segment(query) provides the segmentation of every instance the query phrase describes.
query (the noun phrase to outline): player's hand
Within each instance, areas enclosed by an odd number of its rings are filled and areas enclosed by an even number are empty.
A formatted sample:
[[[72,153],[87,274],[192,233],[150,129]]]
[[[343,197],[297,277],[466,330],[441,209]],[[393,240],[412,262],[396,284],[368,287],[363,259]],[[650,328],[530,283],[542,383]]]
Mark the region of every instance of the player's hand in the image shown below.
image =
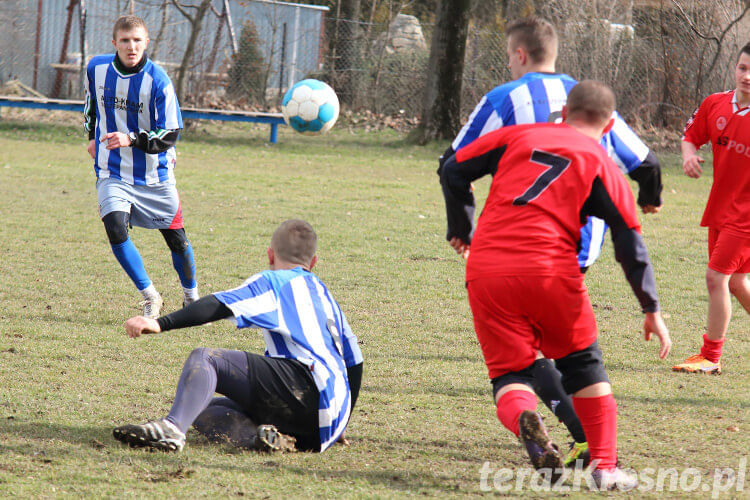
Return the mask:
[[[101,140],[102,143],[107,143],[106,149],[111,150],[123,147],[129,147],[131,143],[130,139],[127,134],[120,132],[112,132],[103,136]]]
[[[659,311],[651,313],[646,313],[643,329],[644,339],[647,341],[651,340],[652,334],[657,336],[661,345],[659,353],[660,359],[665,359],[671,349],[672,343],[668,329],[665,324]]]
[[[646,205],[642,207],[642,212],[645,214],[653,213],[653,214],[657,213],[661,210],[662,206]]]
[[[704,161],[704,159],[696,154],[695,154],[688,157],[683,160],[683,170],[685,174],[689,177],[694,178],[699,178],[703,171],[701,165]]]
[[[96,151],[96,144],[94,139],[93,139],[91,140],[90,140],[88,145],[87,147],[87,151],[92,158],[93,159],[95,159]]]
[[[143,334],[159,333],[161,330],[157,321],[143,316],[137,316],[127,320],[125,323],[126,334],[131,338],[136,338]]]
[[[469,255],[470,251],[470,245],[465,243],[459,238],[454,237],[448,242],[454,250],[465,259],[467,259]]]

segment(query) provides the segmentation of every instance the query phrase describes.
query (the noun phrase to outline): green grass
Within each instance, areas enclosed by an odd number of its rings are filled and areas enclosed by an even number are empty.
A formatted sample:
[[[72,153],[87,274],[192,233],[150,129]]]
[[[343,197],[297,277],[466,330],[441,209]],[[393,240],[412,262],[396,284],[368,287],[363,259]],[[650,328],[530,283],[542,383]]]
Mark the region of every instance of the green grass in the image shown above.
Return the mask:
[[[497,420],[463,285],[463,264],[446,244],[444,207],[434,168],[444,143],[424,148],[408,145],[395,133],[362,134],[339,129],[321,138],[302,137],[282,127],[277,146],[267,144],[268,129],[206,124],[186,133],[180,143],[177,175],[189,237],[194,247],[202,293],[232,288],[265,265],[265,250],[274,227],[288,217],[309,219],[319,234],[319,263],[315,270],[338,298],[362,344],[366,362],[363,389],[348,432],[351,447],[337,446],[323,454],[260,455],[207,444],[190,432],[184,453],[174,455],[127,449],[111,438],[111,427],[162,416],[168,411],[182,363],[193,347],[206,346],[262,351],[263,341],[257,331],[233,329],[228,322],[134,340],[126,338],[122,323],[137,312],[138,295],[113,258],[97,213],[93,173],[79,127],[9,120],[5,112],[0,132],[0,496],[259,497],[374,497],[480,495],[480,468],[487,461],[493,469],[528,467],[524,452]],[[705,287],[706,233],[698,224],[710,185],[710,174],[696,181],[683,177],[675,154],[664,154],[665,208],[658,215],[642,217],[643,232],[655,266],[663,307],[675,343],[668,361],[657,360],[657,345],[644,343],[639,334],[642,316],[608,245],[586,278],[597,313],[606,365],[619,403],[619,447],[622,463],[636,468],[695,467],[709,483],[716,467],[737,468],[741,457],[746,457],[750,419],[750,342],[748,317],[736,302],[723,362],[725,374],[715,378],[670,373],[670,365],[696,351],[704,328],[707,303]],[[166,247],[158,232],[135,229],[131,234],[171,312],[181,303],[181,291]],[[566,431],[544,408],[543,412],[556,441],[566,443]],[[489,184],[487,178],[477,183],[478,198],[483,200]],[[525,489],[512,495],[549,495]]]

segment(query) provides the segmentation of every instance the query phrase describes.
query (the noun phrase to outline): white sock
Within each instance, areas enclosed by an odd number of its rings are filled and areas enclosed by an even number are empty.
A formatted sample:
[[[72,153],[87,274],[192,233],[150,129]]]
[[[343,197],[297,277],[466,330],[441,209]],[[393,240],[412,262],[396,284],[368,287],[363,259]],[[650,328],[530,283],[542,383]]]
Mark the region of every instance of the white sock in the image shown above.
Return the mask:
[[[152,283],[146,288],[140,291],[144,299],[148,299],[157,297],[159,294]]]
[[[183,290],[185,299],[193,300],[194,301],[200,298],[197,286],[194,288],[187,288],[183,287]]]

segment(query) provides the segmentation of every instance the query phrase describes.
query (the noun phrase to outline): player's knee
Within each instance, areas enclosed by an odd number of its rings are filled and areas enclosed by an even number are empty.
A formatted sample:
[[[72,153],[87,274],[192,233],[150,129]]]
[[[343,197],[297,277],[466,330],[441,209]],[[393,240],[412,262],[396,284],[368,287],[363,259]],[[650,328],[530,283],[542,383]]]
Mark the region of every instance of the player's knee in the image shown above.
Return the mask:
[[[117,245],[125,242],[128,238],[128,229],[129,215],[127,212],[117,211],[109,213],[102,218],[103,223],[109,240],[112,245]]]
[[[162,229],[161,232],[165,240],[167,245],[172,252],[183,254],[189,246],[189,242],[186,236],[184,228],[179,229]]]
[[[511,384],[522,384],[535,391],[534,384],[534,364],[522,370],[507,373],[498,377],[493,378],[491,381],[493,389],[493,397],[496,402],[499,394],[503,388]]]
[[[609,382],[602,360],[602,355],[596,341],[583,350],[574,352],[562,358],[556,360],[555,365],[558,371],[562,372],[562,377],[561,382],[566,393],[571,394],[577,392],[585,387],[602,382]]]
[[[706,275],[706,284],[709,294],[720,292],[726,293],[727,290],[731,290],[731,285],[727,282],[731,282],[731,279],[727,279],[726,275],[719,273],[708,268]]]
[[[750,290],[750,286],[747,279],[745,274],[738,275],[733,275],[729,280],[728,284],[730,293],[734,295],[743,294],[747,294]]]

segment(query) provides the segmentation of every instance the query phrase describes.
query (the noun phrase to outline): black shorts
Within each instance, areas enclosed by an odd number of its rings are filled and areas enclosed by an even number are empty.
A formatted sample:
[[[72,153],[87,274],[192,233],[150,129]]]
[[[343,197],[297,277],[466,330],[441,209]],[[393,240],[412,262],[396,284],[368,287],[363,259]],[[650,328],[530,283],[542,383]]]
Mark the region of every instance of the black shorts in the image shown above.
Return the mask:
[[[297,437],[297,447],[301,449],[319,450],[320,446],[318,409],[319,393],[309,368],[299,361],[281,358],[271,358],[252,353],[247,353],[247,381],[248,397],[246,401],[237,401],[256,425],[271,424],[277,427],[280,432]]]

